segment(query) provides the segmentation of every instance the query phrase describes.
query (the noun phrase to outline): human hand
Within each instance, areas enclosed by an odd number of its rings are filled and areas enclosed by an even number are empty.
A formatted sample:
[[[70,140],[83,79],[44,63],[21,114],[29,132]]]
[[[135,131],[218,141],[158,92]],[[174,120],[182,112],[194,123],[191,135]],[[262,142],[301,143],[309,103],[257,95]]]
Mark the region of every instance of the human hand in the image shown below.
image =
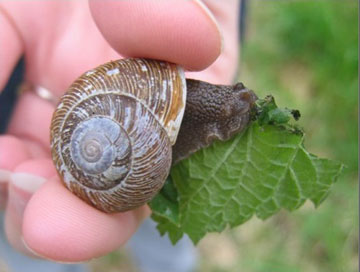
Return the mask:
[[[74,79],[84,72],[106,62],[127,56],[161,59],[180,64],[188,70],[197,71],[207,68],[205,71],[188,73],[188,77],[201,79],[216,83],[230,83],[235,73],[237,62],[237,0],[231,0],[221,3],[217,0],[204,1],[215,16],[219,26],[199,1],[168,0],[138,1],[131,0],[115,1],[108,0],[94,1],[84,1],[28,1],[24,2],[2,1],[0,5],[0,40],[7,41],[0,53],[0,90],[4,87],[13,67],[21,55],[25,53],[26,65],[26,81],[35,86],[41,86],[51,91],[54,97],[60,97]],[[24,92],[19,99],[8,129],[9,133],[0,137],[0,199],[6,200],[5,227],[9,242],[18,250],[30,255],[34,254],[47,259],[66,262],[78,262],[104,255],[124,244],[133,234],[140,223],[150,212],[146,205],[134,211],[116,214],[105,214],[91,207],[70,193],[61,183],[57,176],[50,157],[49,128],[54,106],[31,92]],[[221,41],[220,29],[223,36],[223,52],[221,53]]]

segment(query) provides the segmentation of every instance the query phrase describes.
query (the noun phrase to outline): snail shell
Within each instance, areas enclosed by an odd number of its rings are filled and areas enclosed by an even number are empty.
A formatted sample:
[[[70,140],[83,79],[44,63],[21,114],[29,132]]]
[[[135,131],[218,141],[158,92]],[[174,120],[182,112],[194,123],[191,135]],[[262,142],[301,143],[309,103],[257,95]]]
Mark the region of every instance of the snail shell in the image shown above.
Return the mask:
[[[172,150],[171,146],[175,143],[185,109],[186,87],[184,72],[179,66],[164,62],[141,59],[125,59],[107,63],[93,70],[86,72],[72,84],[66,94],[62,97],[54,114],[51,126],[51,142],[52,154],[55,166],[63,182],[72,192],[91,205],[105,212],[118,212],[133,209],[142,205],[150,200],[160,189],[169,173],[172,157]]]

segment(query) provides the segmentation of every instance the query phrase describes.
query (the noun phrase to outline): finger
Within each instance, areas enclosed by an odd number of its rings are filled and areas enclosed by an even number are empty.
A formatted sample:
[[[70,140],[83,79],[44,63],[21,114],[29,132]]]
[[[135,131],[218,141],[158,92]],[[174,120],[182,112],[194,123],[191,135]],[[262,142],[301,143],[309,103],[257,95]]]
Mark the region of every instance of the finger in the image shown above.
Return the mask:
[[[127,241],[133,234],[143,218],[149,214],[143,207],[133,213],[133,211],[115,214],[106,214],[95,209],[84,202],[68,191],[56,178],[43,185],[33,196],[29,202],[24,215],[23,229],[24,239],[28,247],[38,255],[48,259],[65,262],[77,262],[87,260],[104,255],[116,249]]]
[[[189,73],[186,75],[190,78],[194,78],[210,82],[216,84],[231,84],[236,78],[237,69],[239,57],[239,39],[238,35],[239,31],[238,29],[239,21],[239,0],[228,0],[224,1],[212,0],[204,0],[204,2],[214,15],[217,21],[223,37],[223,50],[221,54],[213,64],[204,71]]]
[[[11,18],[0,5],[0,41],[5,41],[2,44],[0,52],[0,93],[5,85],[16,63],[20,57],[23,50],[23,46],[21,38],[17,29],[14,23]]]
[[[27,142],[28,148],[33,158],[48,158],[50,154],[50,129],[51,117],[55,107],[47,101],[33,94],[33,92],[27,91],[20,96],[15,109],[8,128],[8,132],[22,139]]]
[[[221,51],[221,35],[218,26],[210,12],[200,1],[166,0],[141,0],[135,1],[131,0],[119,1],[103,0],[105,1],[90,1],[90,8],[94,19],[98,27],[111,46],[121,54],[133,57],[142,57],[165,60],[180,64],[190,70],[200,70],[205,68],[215,61]]]
[[[4,208],[6,203],[8,190],[7,191],[8,184],[12,170],[18,165],[25,160],[29,159],[30,155],[26,147],[23,142],[13,136],[5,135],[0,137],[0,196],[0,209]]]
[[[9,192],[9,199],[6,207],[5,224],[5,231],[10,244],[19,251],[29,255],[31,254],[24,245],[22,241],[22,224],[24,211],[30,199],[35,191],[48,179],[56,174],[52,161],[48,159],[44,159],[40,160],[29,160],[22,163],[16,167],[10,177]]]

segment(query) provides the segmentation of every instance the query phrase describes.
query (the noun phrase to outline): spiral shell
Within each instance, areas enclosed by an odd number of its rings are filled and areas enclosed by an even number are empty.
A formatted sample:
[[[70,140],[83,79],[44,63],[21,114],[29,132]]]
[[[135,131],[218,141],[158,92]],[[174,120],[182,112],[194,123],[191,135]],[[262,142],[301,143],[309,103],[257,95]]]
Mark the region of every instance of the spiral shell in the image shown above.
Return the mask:
[[[171,147],[175,142],[184,112],[186,95],[186,84],[183,70],[178,66],[164,62],[141,59],[127,59],[110,62],[85,73],[72,84],[67,92],[62,98],[53,116],[51,127],[51,143],[53,160],[60,177],[68,188],[86,202],[105,212],[116,212],[129,210],[140,206],[149,201],[161,188],[169,172],[172,154]]]

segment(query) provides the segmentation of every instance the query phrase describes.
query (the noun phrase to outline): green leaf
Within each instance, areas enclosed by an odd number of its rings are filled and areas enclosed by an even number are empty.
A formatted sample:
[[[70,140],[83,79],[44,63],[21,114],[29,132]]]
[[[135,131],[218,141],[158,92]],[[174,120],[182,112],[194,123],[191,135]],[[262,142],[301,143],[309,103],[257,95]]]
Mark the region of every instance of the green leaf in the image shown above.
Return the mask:
[[[309,198],[317,207],[326,197],[329,193],[331,186],[340,174],[343,167],[341,163],[319,158],[306,151],[303,146],[304,138],[302,131],[286,123],[290,118],[288,114],[295,111],[286,109],[278,109],[272,98],[267,98],[259,103],[258,121],[253,122],[245,131],[227,142],[215,142],[212,146],[199,151],[189,158],[174,166],[171,171],[171,176],[161,191],[150,203],[153,213],[153,218],[158,224],[158,228],[161,234],[167,233],[173,243],[179,240],[185,232],[196,244],[207,232],[221,232],[227,226],[234,227],[242,224],[255,215],[263,220],[283,209],[291,211],[297,209]]]
[[[152,211],[152,217],[158,224],[157,228],[162,236],[167,232],[169,233],[169,237],[174,245],[183,235],[180,225],[179,219],[178,198],[178,194],[176,189],[172,181],[171,177],[169,177],[166,182],[160,193],[156,195],[153,199],[149,204]]]

